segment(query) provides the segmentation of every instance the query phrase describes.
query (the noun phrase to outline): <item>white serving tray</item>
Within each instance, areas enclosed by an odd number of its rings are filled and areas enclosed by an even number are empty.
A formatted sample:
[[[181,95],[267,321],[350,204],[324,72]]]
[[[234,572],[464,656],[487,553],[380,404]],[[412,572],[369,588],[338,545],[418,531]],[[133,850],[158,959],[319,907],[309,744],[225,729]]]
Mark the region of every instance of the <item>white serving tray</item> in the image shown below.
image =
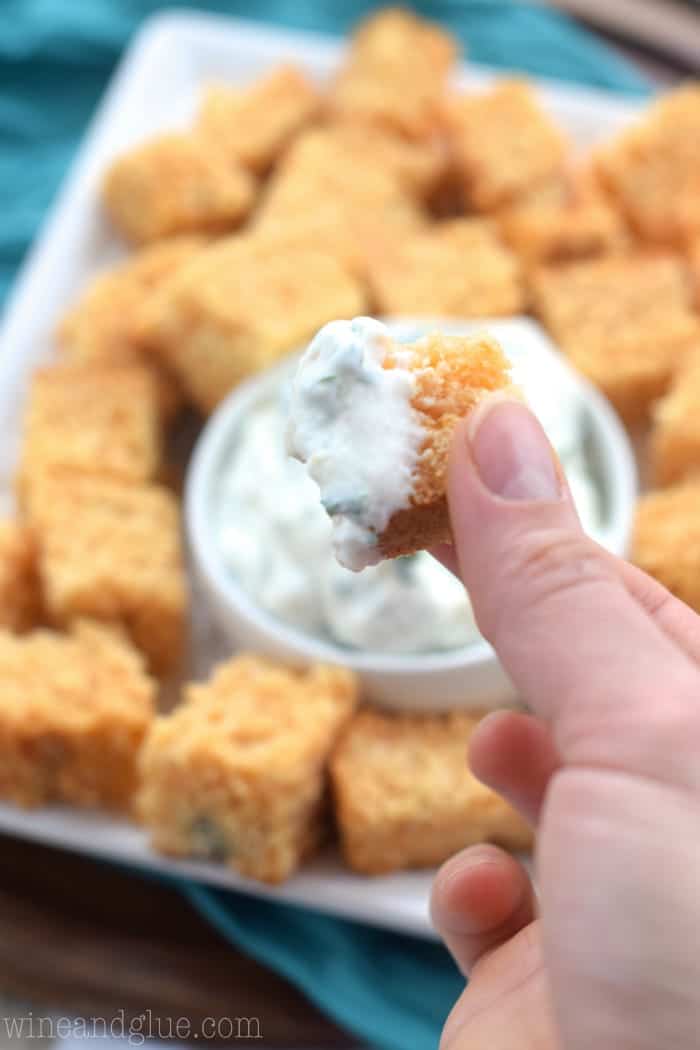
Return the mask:
[[[344,47],[335,39],[194,13],[161,13],[146,22],[128,50],[85,137],[73,167],[25,263],[8,302],[0,336],[0,511],[11,505],[11,479],[17,452],[23,398],[28,376],[35,366],[51,355],[52,332],[59,316],[91,274],[116,259],[122,250],[101,215],[98,200],[99,179],[108,161],[126,147],[153,132],[185,124],[194,110],[201,86],[213,78],[245,83],[282,60],[295,60],[317,79],[324,79],[335,68]],[[344,869],[333,854],[318,859],[282,887],[271,889],[241,878],[221,865],[171,861],[152,853],[142,830],[122,820],[58,806],[27,812],[0,803],[0,831],[158,872],[302,904],[316,909],[423,936],[433,936],[427,908],[432,873],[414,872],[375,878],[359,877]],[[616,132],[636,115],[640,104],[601,92],[541,81],[539,87],[543,103],[583,148]],[[463,85],[481,86],[504,72],[468,66],[457,75]],[[200,631],[211,657],[210,636],[206,626]]]

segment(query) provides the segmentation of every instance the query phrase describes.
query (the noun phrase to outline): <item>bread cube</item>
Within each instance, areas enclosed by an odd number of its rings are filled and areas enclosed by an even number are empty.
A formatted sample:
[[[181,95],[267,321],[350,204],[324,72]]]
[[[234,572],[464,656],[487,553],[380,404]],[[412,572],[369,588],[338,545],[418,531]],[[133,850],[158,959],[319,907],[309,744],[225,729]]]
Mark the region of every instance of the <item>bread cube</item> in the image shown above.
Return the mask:
[[[456,165],[466,202],[478,211],[490,211],[511,204],[538,185],[563,173],[567,150],[566,139],[541,107],[532,89],[525,81],[501,81],[484,93],[462,95],[452,100],[449,112],[449,124]]]
[[[63,355],[71,362],[113,364],[137,361],[152,372],[157,384],[162,413],[166,420],[173,416],[181,400],[181,393],[172,375],[166,372],[161,362],[144,353],[137,336],[140,316],[145,305],[165,280],[196,255],[208,243],[204,237],[183,235],[156,242],[138,251],[124,261],[94,278],[61,320],[57,328],[56,337]]]
[[[378,168],[389,173],[397,180],[404,192],[418,201],[430,199],[447,175],[449,167],[449,158],[446,141],[439,135],[417,140],[406,139],[385,126],[368,124],[352,119],[338,119],[315,132],[318,138],[324,135],[335,156],[335,164],[354,165],[356,177],[361,177],[368,167]]]
[[[595,258],[620,251],[627,247],[629,238],[621,217],[588,173],[577,173],[568,177],[557,177],[518,200],[515,205],[505,208],[498,218],[501,234],[526,267],[542,264],[557,264],[582,259]]]
[[[491,224],[481,219],[457,219],[434,225],[423,231],[408,235],[371,261],[368,268],[369,285],[378,310],[384,314],[470,317],[483,317],[516,314],[523,310],[525,303],[524,289],[517,259],[499,239]]]
[[[208,239],[195,235],[184,235],[165,239],[140,249],[115,266],[100,273],[91,281],[60,321],[56,334],[59,345],[66,355],[75,361],[110,363],[120,360],[122,354],[138,348],[134,323],[134,314],[138,314],[144,302],[164,281],[205,247]]]
[[[664,393],[675,370],[689,351],[698,345],[700,338],[699,318],[692,311],[686,273],[680,260],[672,256],[637,254],[574,263],[557,268],[544,268],[535,275],[532,285],[536,308],[548,329],[575,367],[602,390],[627,422],[634,422],[645,418],[653,401]]]
[[[220,84],[210,86],[204,96],[200,109],[197,127],[204,137],[223,148],[231,159],[257,172],[266,172],[294,135],[315,117],[320,107],[319,91],[295,65],[280,65],[248,86],[242,88]]]
[[[359,26],[354,36],[347,60],[332,86],[328,100],[328,108],[333,115],[385,126],[408,138],[430,137],[441,124],[445,86],[457,54],[456,42],[439,27],[421,19],[407,10],[389,7],[370,17]]]
[[[480,842],[494,842],[513,850],[529,848],[533,835],[524,820],[501,798],[478,781],[467,768],[467,746],[469,737],[479,720],[479,715],[457,712],[440,715],[388,714],[366,708],[357,713],[343,733],[330,764],[337,820],[344,856],[350,867],[363,874],[376,875],[403,869],[437,866],[461,849]]]
[[[287,352],[301,346],[327,319],[359,313],[366,303],[362,287],[335,259],[312,247],[282,248],[273,238],[231,237],[210,248],[163,289],[142,332],[144,339],[159,353],[181,381],[187,393],[202,410],[209,413],[239,381],[274,363]]]
[[[512,392],[510,364],[497,342],[483,333],[469,336],[445,336],[435,331],[411,342],[395,340],[383,323],[367,317],[334,322],[321,329],[301,359],[291,387],[287,427],[288,452],[303,463],[319,487],[321,501],[333,523],[333,545],[338,563],[356,572],[385,559],[414,553],[452,540],[446,493],[448,457],[456,426],[492,391]],[[380,439],[385,461],[384,469],[368,474],[365,456],[348,457],[346,449],[362,448],[363,435],[369,431]]]
[[[191,232],[212,233],[229,231],[239,225],[251,209],[255,195],[255,181],[247,170],[232,163],[221,147],[194,133],[169,133],[150,140],[118,157],[107,170],[103,185],[103,201],[107,212],[117,230],[131,243],[142,244],[173,235]]]
[[[631,560],[697,612],[700,612],[700,480],[691,480],[664,489],[650,492],[641,497],[638,505],[632,541]]]
[[[152,373],[157,385],[162,414],[166,421],[172,418],[182,401],[182,393],[173,376],[166,371],[163,363],[145,352],[137,337],[142,313],[150,298],[168,277],[192,258],[207,244],[206,238],[192,234],[158,240],[130,256],[124,261],[92,279],[85,290],[59,322],[56,335],[63,356],[71,362],[80,363],[98,362],[107,364],[139,362]]]
[[[37,569],[36,546],[31,531],[25,524],[8,519],[0,521],[0,631],[24,632],[35,626],[40,618],[41,606],[41,594]]]
[[[599,152],[598,169],[638,234],[649,241],[681,247],[693,236],[700,234],[700,83],[689,83],[672,92],[649,108],[640,121]]]
[[[305,133],[292,145],[264,193],[253,224],[256,236],[273,241],[284,254],[303,246],[336,257],[342,265],[361,278],[365,276],[369,260],[381,254],[397,239],[424,226],[428,218],[406,187],[412,176],[407,174],[410,161],[393,153],[388,157],[390,146],[384,136],[384,153],[375,135],[374,147],[362,145],[359,135],[346,128],[313,129]]]
[[[167,854],[223,861],[247,877],[276,884],[289,877],[318,841],[322,832],[327,759],[338,734],[354,708],[356,688],[351,672],[317,664],[307,671],[286,670],[254,656],[239,656],[220,666],[207,683],[188,687],[184,704],[168,716],[157,719],[142,752],[139,815],[150,832],[154,847]]]
[[[153,716],[156,688],[143,669],[141,658],[120,635],[103,626],[85,621],[77,623],[69,636],[43,630],[20,637],[0,630],[0,797],[28,808],[57,800],[86,808],[99,806],[122,810],[130,808],[138,777],[137,758],[141,743]]]
[[[161,456],[160,414],[157,391],[152,374],[139,363],[93,364],[61,364],[41,368],[35,372],[31,380],[24,420],[24,430],[18,483],[21,494],[43,474],[56,468],[65,468],[74,472],[115,478],[128,482],[140,482],[150,480],[159,468]]]
[[[439,24],[421,18],[408,9],[399,7],[386,7],[367,17],[355,27],[351,40],[350,61],[357,61],[364,65],[378,68],[387,67],[391,70],[402,65],[414,68],[414,75],[418,76],[428,70],[434,75],[449,71],[457,56],[459,48],[456,40],[442,29]]]
[[[40,570],[48,613],[56,624],[65,625],[84,617],[123,626],[137,647],[145,653],[154,672],[163,675],[179,666],[184,646],[187,597],[181,545],[178,506],[172,494],[159,486],[130,484],[114,479],[54,470],[31,485],[27,510],[38,541]]]

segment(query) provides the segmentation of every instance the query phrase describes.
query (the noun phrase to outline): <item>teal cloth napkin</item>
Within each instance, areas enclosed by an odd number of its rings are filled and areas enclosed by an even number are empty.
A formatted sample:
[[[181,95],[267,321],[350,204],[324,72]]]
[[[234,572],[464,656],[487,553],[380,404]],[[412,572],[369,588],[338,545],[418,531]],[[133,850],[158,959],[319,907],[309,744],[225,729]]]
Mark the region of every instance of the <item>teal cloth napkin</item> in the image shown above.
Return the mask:
[[[154,0],[5,0],[0,6],[0,259],[0,295],[2,299],[71,160],[87,122],[126,43],[145,17],[164,6]],[[444,949],[439,945],[314,913],[305,909],[184,883],[181,892],[227,937],[247,953],[286,976],[325,1012],[371,1045],[382,1050],[433,1050],[438,1046],[441,1024],[464,984]],[[474,61],[631,93],[647,92],[648,84],[631,66],[565,17],[544,7],[508,0],[427,0],[412,6],[428,17],[438,19],[461,39]],[[201,4],[171,1],[169,8],[190,7],[320,31],[343,32],[378,4],[341,0],[326,5],[319,0],[209,0]]]
[[[360,0],[254,0],[207,0],[201,3],[172,0],[167,6],[157,0],[4,0],[0,5],[0,288],[1,302],[21,259],[66,171],[90,116],[123,49],[144,17],[164,7],[200,9],[320,31],[342,32],[378,5]],[[427,0],[409,5],[440,21],[461,39],[470,55],[479,62],[631,92],[645,91],[646,83],[628,64],[562,15],[546,8],[510,0]]]

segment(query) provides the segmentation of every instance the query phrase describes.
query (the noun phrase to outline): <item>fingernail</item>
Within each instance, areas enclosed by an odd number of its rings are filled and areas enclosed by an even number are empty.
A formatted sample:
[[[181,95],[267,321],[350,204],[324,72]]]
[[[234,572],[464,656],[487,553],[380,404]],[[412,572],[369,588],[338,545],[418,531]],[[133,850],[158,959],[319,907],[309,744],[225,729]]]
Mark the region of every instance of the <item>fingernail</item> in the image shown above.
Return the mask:
[[[467,852],[462,857],[462,872],[466,869],[471,870],[488,865],[492,865],[500,860],[500,853],[497,846],[486,843],[482,844],[478,844],[468,848]]]
[[[550,502],[561,498],[562,490],[553,450],[540,423],[525,405],[519,401],[493,398],[482,403],[471,416],[468,431],[472,457],[483,484],[494,494],[507,501],[533,501]]]

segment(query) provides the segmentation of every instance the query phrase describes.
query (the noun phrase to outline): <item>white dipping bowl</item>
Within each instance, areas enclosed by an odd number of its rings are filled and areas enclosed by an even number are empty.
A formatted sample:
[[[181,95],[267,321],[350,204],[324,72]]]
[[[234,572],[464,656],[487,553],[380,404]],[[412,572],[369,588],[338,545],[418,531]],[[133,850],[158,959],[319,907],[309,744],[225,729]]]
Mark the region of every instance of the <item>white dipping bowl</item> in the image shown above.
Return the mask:
[[[266,401],[294,372],[299,355],[292,355],[277,366],[236,387],[208,421],[198,441],[188,471],[185,496],[185,525],[194,566],[211,614],[233,649],[253,650],[296,667],[319,661],[344,665],[358,673],[364,697],[382,706],[409,711],[435,711],[458,708],[491,708],[515,702],[515,690],[490,644],[479,638],[464,648],[409,655],[358,651],[306,633],[287,624],[260,606],[239,584],[220,551],[213,526],[217,478],[235,446],[236,436],[246,417],[258,403]],[[636,463],[627,435],[607,400],[572,371],[538,324],[527,317],[472,322],[448,320],[402,320],[387,322],[394,335],[406,339],[437,329],[449,334],[464,334],[484,327],[498,339],[517,369],[517,360],[539,354],[546,366],[564,373],[579,386],[586,407],[587,439],[591,465],[602,494],[604,526],[598,538],[613,554],[626,554],[637,491]]]

